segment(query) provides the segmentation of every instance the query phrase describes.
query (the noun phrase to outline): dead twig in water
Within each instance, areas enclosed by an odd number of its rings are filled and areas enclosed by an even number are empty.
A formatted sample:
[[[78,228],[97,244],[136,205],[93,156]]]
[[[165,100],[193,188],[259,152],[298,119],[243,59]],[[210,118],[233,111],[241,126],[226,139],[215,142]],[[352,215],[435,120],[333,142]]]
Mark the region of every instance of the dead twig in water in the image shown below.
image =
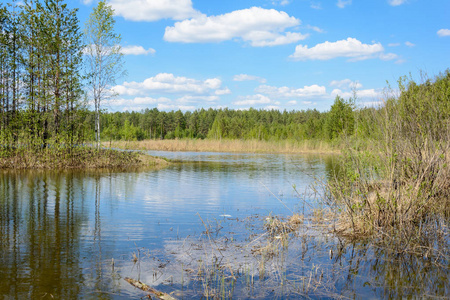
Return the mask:
[[[140,281],[127,277],[126,277],[123,279],[135,287],[147,292],[148,292],[154,295],[159,299],[164,300],[176,300],[176,298],[174,298],[168,294],[163,292],[161,292],[145,284]]]

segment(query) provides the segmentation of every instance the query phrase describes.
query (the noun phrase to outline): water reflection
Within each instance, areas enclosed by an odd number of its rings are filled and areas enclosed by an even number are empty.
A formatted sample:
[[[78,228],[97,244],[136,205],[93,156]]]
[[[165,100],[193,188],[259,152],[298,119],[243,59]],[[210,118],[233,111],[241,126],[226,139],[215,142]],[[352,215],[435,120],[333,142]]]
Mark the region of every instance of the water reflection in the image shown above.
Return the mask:
[[[299,192],[304,192],[316,177],[334,176],[334,159],[315,156],[187,153],[183,158],[188,162],[160,170],[142,170],[135,172],[91,171],[68,171],[0,172],[0,293],[4,298],[21,299],[66,299],[81,298],[104,299],[135,299],[145,295],[124,282],[123,277],[140,278],[166,292],[176,291],[183,298],[199,298],[204,292],[203,282],[195,279],[187,270],[198,270],[200,261],[211,264],[214,250],[200,218],[217,231],[213,237],[223,248],[223,261],[234,266],[220,271],[229,275],[230,269],[240,281],[226,281],[240,297],[280,298],[359,296],[391,298],[405,297],[411,294],[448,296],[448,261],[443,260],[438,263],[419,257],[396,257],[383,250],[363,245],[345,245],[322,229],[307,221],[279,257],[265,260],[263,273],[260,257],[250,252],[256,244],[264,242],[264,238],[254,241],[262,231],[263,218],[271,213],[284,215],[291,214],[278,200],[282,201],[290,208],[307,214],[318,204],[312,201],[319,195],[301,196],[309,203],[305,207],[291,187],[295,184]],[[133,261],[133,254],[139,258],[137,262]]]
[[[2,277],[0,281],[0,294],[12,296],[17,299],[24,298],[40,298],[46,296],[61,298],[76,298],[80,293],[80,279],[82,275],[82,269],[80,261],[80,239],[81,227],[86,218],[82,213],[75,208],[75,198],[83,200],[84,196],[82,190],[74,187],[79,185],[82,179],[71,174],[64,176],[42,174],[38,177],[31,173],[1,173],[0,178],[0,192],[2,196],[0,204],[1,253],[0,270]]]

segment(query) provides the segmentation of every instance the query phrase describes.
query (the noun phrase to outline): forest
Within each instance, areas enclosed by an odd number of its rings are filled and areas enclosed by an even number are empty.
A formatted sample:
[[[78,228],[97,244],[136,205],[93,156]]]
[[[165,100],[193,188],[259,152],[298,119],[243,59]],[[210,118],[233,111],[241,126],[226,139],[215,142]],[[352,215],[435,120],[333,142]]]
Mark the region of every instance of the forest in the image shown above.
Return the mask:
[[[197,139],[250,139],[270,141],[275,140],[334,139],[342,134],[351,135],[355,130],[355,120],[356,116],[353,102],[337,97],[330,112],[321,112],[317,110],[296,111],[262,110],[252,109],[246,110],[218,109],[202,109],[183,112],[179,110],[170,112],[160,111],[156,108],[146,110],[138,112],[118,112],[102,114],[103,138],[107,140],[132,140],[155,139],[180,139],[184,138]],[[363,109],[357,114],[363,114],[372,109]]]
[[[139,112],[109,112],[87,91],[93,77],[86,69],[86,33],[82,31],[77,15],[77,9],[69,9],[63,0],[28,1],[19,4],[14,1],[0,7],[0,141],[2,156],[21,155],[45,151],[62,151],[71,158],[74,149],[80,149],[97,141],[97,148],[101,141],[159,139],[230,139],[276,141],[285,140],[319,140],[337,144],[344,139],[362,141],[377,139],[375,135],[382,123],[387,105],[399,106],[406,98],[415,109],[419,109],[426,101],[422,97],[429,97],[431,105],[441,104],[444,122],[448,122],[448,114],[450,71],[446,72],[417,84],[411,77],[399,79],[399,88],[384,100],[379,107],[361,107],[357,105],[357,90],[354,98],[346,99],[337,96],[329,111],[323,112],[313,109],[297,111],[262,110],[203,109],[192,111],[160,111],[156,108],[149,108]],[[436,119],[425,110],[421,114],[430,118],[426,120],[428,126],[436,126]],[[417,114],[414,109],[404,114]],[[95,100],[95,111],[90,107]],[[112,72],[118,71],[112,67]]]

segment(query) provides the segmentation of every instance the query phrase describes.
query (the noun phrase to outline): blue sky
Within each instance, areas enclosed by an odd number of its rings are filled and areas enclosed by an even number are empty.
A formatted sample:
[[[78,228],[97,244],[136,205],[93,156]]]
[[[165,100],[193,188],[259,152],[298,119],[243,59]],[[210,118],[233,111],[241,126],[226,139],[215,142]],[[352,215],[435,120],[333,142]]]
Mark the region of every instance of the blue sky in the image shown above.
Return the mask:
[[[450,0],[444,0],[244,0],[210,1],[198,0],[109,0],[109,4],[116,10],[116,31],[121,34],[127,77],[117,79],[114,89],[119,95],[114,99],[108,100],[104,107],[111,111],[137,110],[156,107],[161,110],[194,110],[200,108],[214,108],[247,109],[251,107],[262,109],[298,110],[315,109],[325,111],[329,109],[337,94],[348,99],[356,89],[359,105],[371,105],[382,101],[387,80],[395,88],[398,77],[410,74],[419,81],[421,71],[432,77],[450,67]],[[83,24],[96,4],[96,0],[77,0],[69,3],[80,8],[79,17]]]

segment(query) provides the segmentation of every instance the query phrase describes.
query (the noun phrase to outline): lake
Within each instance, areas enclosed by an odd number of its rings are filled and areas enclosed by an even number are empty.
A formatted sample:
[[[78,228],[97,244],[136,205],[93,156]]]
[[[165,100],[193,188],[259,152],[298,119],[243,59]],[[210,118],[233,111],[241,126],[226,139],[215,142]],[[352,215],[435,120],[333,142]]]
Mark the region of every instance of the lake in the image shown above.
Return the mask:
[[[146,293],[130,285],[123,278],[129,277],[143,282],[178,299],[218,298],[295,299],[300,297],[323,298],[355,297],[380,298],[400,298],[410,296],[450,296],[448,265],[439,265],[427,258],[410,255],[399,256],[367,243],[350,243],[339,239],[330,233],[330,218],[321,211],[323,197],[319,182],[333,175],[336,164],[335,156],[266,154],[243,154],[149,151],[151,155],[162,156],[182,162],[161,170],[109,171],[0,171],[0,294],[5,299],[143,299]],[[269,234],[263,225],[274,220],[283,221],[294,213],[303,215],[302,224],[288,238]]]

